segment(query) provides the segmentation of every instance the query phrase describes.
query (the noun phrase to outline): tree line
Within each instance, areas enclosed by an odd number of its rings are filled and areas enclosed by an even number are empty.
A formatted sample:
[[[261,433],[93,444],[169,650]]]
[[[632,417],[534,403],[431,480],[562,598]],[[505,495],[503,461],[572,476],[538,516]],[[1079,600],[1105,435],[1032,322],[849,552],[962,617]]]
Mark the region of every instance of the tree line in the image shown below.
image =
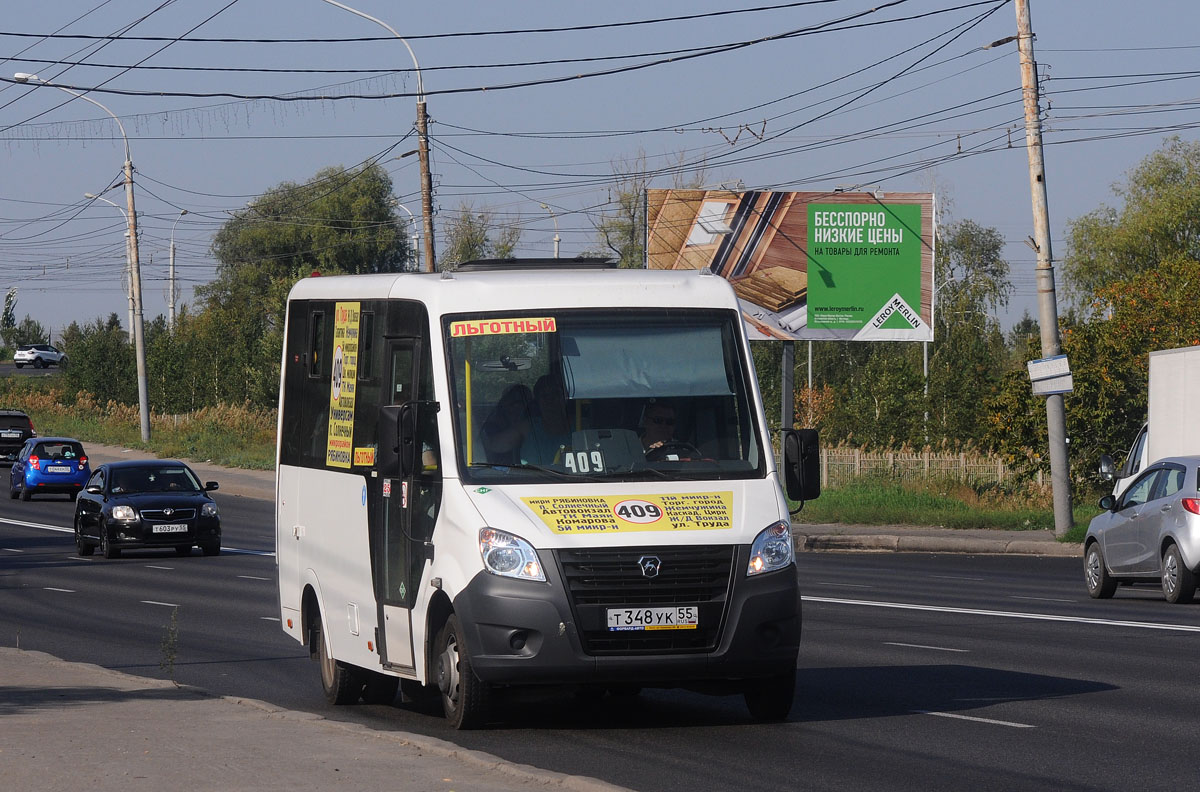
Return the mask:
[[[1044,401],[1032,395],[1024,363],[1041,356],[1038,323],[1027,315],[1006,333],[996,317],[1011,297],[1010,265],[1003,257],[1004,240],[998,230],[964,219],[938,222],[935,268],[935,321],[933,342],[821,342],[813,344],[813,388],[807,388],[807,345],[797,344],[795,423],[820,429],[823,442],[881,449],[929,447],[1001,453],[1012,469],[1047,472]],[[281,183],[233,215],[213,238],[216,278],[196,290],[195,304],[184,308],[171,329],[160,316],[147,323],[146,339],[150,402],[157,413],[183,413],[218,404],[246,404],[268,409],[276,404],[286,294],[295,281],[310,274],[373,273],[415,270],[417,252],[406,232],[409,218],[398,216],[390,177],[377,164],[354,169],[325,168],[303,183]],[[1074,482],[1084,486],[1101,451],[1122,451],[1145,418],[1148,351],[1200,343],[1200,143],[1171,138],[1129,172],[1115,190],[1117,206],[1102,205],[1069,223],[1062,273],[1065,305],[1059,309],[1062,347],[1071,364],[1075,388],[1065,401]],[[128,338],[115,314],[66,328],[59,341],[73,362],[64,372],[69,392],[87,391],[99,402],[137,403],[135,365]],[[636,161],[613,167],[618,196],[595,222],[595,251],[629,266],[641,265],[645,219],[640,196],[649,179]],[[500,222],[492,211],[463,204],[447,217],[440,266],[476,258],[510,256],[520,241],[520,219]],[[752,345],[769,419],[779,424],[782,345],[763,341]],[[46,340],[36,321],[15,322],[11,297],[0,323],[5,345]]]

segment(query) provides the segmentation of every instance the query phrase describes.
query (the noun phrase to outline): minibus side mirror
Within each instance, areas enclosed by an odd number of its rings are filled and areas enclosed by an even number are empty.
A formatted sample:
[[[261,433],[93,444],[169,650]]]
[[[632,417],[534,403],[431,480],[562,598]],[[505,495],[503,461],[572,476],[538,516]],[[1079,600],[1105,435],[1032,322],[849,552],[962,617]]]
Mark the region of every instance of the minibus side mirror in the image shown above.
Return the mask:
[[[820,472],[818,432],[812,429],[786,430],[783,436],[783,473],[786,493],[789,499],[800,502],[817,499],[820,494]]]
[[[1115,478],[1116,468],[1112,455],[1105,453],[1100,456],[1099,461],[1099,473],[1102,479],[1107,481],[1111,481]]]
[[[409,402],[400,406],[399,417],[398,449],[401,477],[408,478],[412,476],[418,468],[419,452],[416,436],[417,416],[418,408],[416,402]]]

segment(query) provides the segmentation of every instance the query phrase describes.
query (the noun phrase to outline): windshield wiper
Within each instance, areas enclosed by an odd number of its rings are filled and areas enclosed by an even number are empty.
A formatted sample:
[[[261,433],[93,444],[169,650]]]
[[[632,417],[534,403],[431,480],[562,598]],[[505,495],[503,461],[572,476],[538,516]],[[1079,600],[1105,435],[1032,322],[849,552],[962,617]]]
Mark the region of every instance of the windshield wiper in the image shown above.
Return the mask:
[[[470,463],[469,469],[489,469],[503,471],[512,469],[523,470],[531,470],[547,474],[560,479],[574,481],[581,480],[588,481],[588,477],[582,477],[542,465],[527,463],[497,464],[493,463]]]

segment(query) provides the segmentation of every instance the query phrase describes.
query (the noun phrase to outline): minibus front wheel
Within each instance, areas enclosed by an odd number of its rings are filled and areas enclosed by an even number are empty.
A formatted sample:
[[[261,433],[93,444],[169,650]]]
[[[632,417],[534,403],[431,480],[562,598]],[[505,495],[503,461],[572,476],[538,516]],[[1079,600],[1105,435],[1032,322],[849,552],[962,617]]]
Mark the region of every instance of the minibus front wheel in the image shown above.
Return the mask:
[[[337,705],[355,704],[361,696],[364,688],[364,682],[353,667],[343,664],[332,657],[324,635],[323,626],[319,613],[314,611],[312,625],[313,641],[316,646],[317,656],[323,692],[330,703]]]
[[[478,679],[473,670],[461,627],[455,614],[451,614],[439,633],[436,645],[438,650],[436,661],[437,684],[441,695],[445,716],[456,729],[474,729],[486,723],[489,707],[490,690],[487,684]]]
[[[744,699],[750,714],[754,720],[762,722],[782,721],[786,719],[791,710],[795,696],[796,674],[794,670],[784,674],[748,682],[744,692]]]

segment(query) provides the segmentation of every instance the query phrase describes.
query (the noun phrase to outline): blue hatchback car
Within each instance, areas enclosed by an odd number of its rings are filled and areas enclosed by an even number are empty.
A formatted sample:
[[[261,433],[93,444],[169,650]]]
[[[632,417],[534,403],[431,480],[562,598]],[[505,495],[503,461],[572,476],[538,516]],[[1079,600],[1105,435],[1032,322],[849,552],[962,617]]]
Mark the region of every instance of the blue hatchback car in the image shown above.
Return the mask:
[[[10,476],[10,498],[18,497],[27,502],[33,494],[67,494],[73,501],[83,488],[91,474],[87,458],[82,445],[78,440],[58,437],[36,437],[26,441],[11,469]]]

